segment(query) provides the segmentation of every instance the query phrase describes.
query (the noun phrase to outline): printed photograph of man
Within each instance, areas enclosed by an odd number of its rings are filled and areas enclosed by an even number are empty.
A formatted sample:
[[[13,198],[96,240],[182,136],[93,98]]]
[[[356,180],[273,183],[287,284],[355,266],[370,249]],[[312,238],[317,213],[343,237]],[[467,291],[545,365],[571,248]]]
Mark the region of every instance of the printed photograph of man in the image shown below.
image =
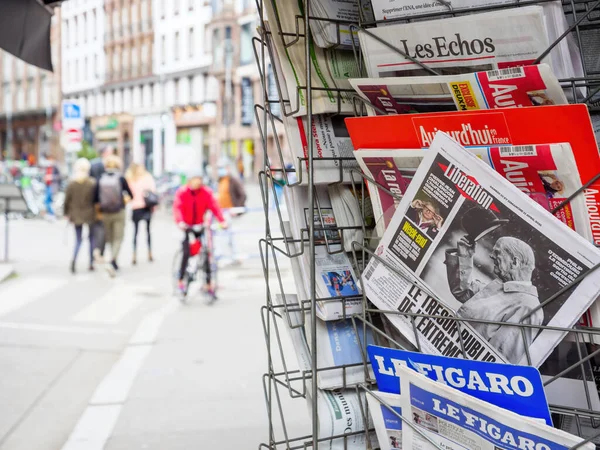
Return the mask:
[[[406,217],[414,223],[420,230],[424,232],[433,239],[438,233],[443,223],[443,219],[439,213],[439,208],[430,200],[416,199],[412,201],[410,206],[406,213]]]
[[[539,326],[543,323],[544,313],[541,308],[533,312],[540,304],[536,287],[532,283],[532,275],[535,268],[535,256],[532,248],[525,242],[517,238],[505,236],[497,239],[489,256],[493,263],[493,271],[495,278],[487,284],[473,278],[473,259],[477,244],[465,235],[458,240],[456,251],[447,251],[445,261],[449,286],[453,296],[462,304],[456,314],[462,318],[484,320],[496,322],[519,323]],[[500,352],[512,363],[518,363],[525,353],[525,346],[529,346],[532,342],[537,330],[532,328],[526,328],[471,322],[472,326]]]

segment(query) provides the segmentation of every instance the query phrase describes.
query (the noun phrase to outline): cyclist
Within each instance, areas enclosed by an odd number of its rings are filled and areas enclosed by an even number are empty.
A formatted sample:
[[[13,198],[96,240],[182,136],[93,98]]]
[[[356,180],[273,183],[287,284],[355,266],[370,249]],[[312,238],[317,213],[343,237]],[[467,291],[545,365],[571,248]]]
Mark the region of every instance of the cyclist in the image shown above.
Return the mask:
[[[181,294],[185,294],[186,288],[184,278],[190,255],[190,247],[189,237],[190,233],[194,234],[195,238],[200,238],[202,231],[193,231],[192,227],[204,224],[204,217],[207,211],[211,211],[220,223],[223,228],[227,228],[228,225],[210,189],[204,186],[203,181],[203,174],[200,169],[189,174],[187,184],[180,187],[177,191],[174,198],[173,211],[175,221],[180,229],[184,232],[184,237],[182,243],[182,250],[183,254],[178,279],[178,288]],[[205,289],[210,295],[214,295],[215,289],[214,285],[211,281],[210,263],[207,259],[204,269],[206,277],[206,282]]]

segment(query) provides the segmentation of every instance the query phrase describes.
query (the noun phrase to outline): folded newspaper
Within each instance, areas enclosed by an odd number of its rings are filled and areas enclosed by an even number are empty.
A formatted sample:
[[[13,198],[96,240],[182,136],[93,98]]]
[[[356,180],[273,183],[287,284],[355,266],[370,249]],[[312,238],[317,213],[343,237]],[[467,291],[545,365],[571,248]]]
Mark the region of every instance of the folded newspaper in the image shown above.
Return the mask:
[[[423,352],[463,357],[463,349],[469,359],[527,364],[539,367],[566,334],[540,326],[572,327],[600,293],[600,272],[590,271],[600,260],[600,250],[556,219],[546,210],[444,133],[439,132],[407,189],[376,252],[386,264],[373,257],[363,273],[363,286],[369,299],[381,310],[424,315],[413,319],[401,314],[389,314],[389,318],[407,338],[419,344]],[[581,283],[567,289],[569,284],[585,275]],[[500,325],[503,322],[522,326]],[[424,222],[425,215],[434,219]],[[460,323],[452,317],[463,319]]]
[[[401,395],[374,392],[387,406],[378,401],[373,395],[367,394],[369,409],[372,415],[378,439],[383,448],[424,449],[442,448],[448,450],[500,450],[504,449],[567,450],[580,443],[580,448],[586,450],[595,450],[595,445],[591,443],[583,443],[583,439],[552,427],[542,422],[504,409],[483,401],[438,382],[434,381],[415,371],[406,367],[399,367]]]
[[[558,1],[545,2],[540,5],[543,9],[545,22],[550,43],[562,38],[557,44],[558,49],[552,55],[553,66],[557,69],[561,78],[581,77],[584,75],[581,57],[573,35],[569,34],[563,36],[569,25],[562,7],[562,2]],[[519,6],[519,0],[455,0],[445,3],[437,1],[425,2],[418,0],[372,0],[373,12],[376,20],[381,21],[413,17],[411,16],[437,13],[450,12],[449,4],[453,11],[472,12],[472,7],[479,7],[505,5]],[[452,17],[449,13],[447,17]]]
[[[364,450],[367,438],[367,434],[359,433],[365,429],[360,405],[365,403],[364,395],[361,400],[356,390],[351,389],[323,390],[319,389],[317,395],[319,438],[324,440],[320,442],[320,448],[325,448],[331,450]],[[276,295],[277,304],[284,304],[284,298],[290,308],[290,323],[285,326],[294,347],[298,361],[298,367],[302,373],[311,370],[311,362],[310,353],[303,327],[302,314],[299,310],[298,297],[294,295]],[[307,393],[307,406],[312,413],[311,384],[310,379],[306,381]],[[328,439],[328,437],[339,436],[345,433],[357,433],[347,438],[347,445],[344,441],[344,438]],[[376,442],[375,436],[370,434],[371,443]],[[324,383],[324,379],[318,379],[318,384]],[[363,375],[364,380],[364,367],[359,367]],[[342,376],[338,372],[338,379],[342,381]],[[328,357],[323,353],[324,358]]]
[[[298,282],[302,283],[306,292],[310,292],[309,285],[312,265],[310,258],[308,233],[310,217],[312,211],[314,223],[315,257],[314,262],[317,303],[317,314],[323,320],[335,320],[347,317],[362,312],[362,293],[358,278],[350,261],[341,244],[341,238],[326,187],[315,188],[314,195],[314,211],[309,202],[308,193],[308,187],[300,186],[284,188],[290,218],[291,234],[286,236],[301,242],[296,247],[299,251],[291,254],[301,253],[296,259],[300,270]]]
[[[358,45],[358,39],[356,31],[351,29],[350,24],[357,24],[366,21],[370,22],[374,20],[373,11],[371,5],[370,0],[318,0],[311,3],[311,16],[326,19],[320,20],[313,18],[310,23],[311,29],[316,45],[323,48],[334,47],[346,48],[351,49],[354,45]]]
[[[298,0],[265,1],[265,11],[268,22],[267,34],[271,34],[271,39],[273,47],[279,58],[284,77],[279,79],[280,83],[286,83],[291,108],[286,112],[295,116],[307,115],[307,88],[305,42],[303,35],[302,25],[303,21],[297,18],[303,15],[301,4]],[[329,49],[322,49],[309,42],[311,56],[310,60],[312,76],[312,114],[349,112],[353,112],[352,92],[346,92],[352,89],[348,79],[361,76],[357,62],[352,51]],[[297,36],[292,35],[297,32]]]
[[[374,78],[381,77],[427,75],[433,75],[401,54],[391,49],[385,42],[399,49],[406,55],[421,62],[442,75],[447,75],[477,71],[485,71],[532,64],[548,47],[554,35],[545,16],[545,12],[542,6],[528,6],[477,14],[405,24],[396,24],[359,32],[360,43],[368,75]],[[570,52],[561,45],[557,45],[543,61],[551,65],[553,71],[559,79],[572,77],[575,72]]]
[[[350,82],[359,95],[378,109],[368,107],[369,115],[417,113],[445,111],[463,111],[512,107],[567,104],[567,99],[558,81],[547,64],[532,66],[514,67],[483,72],[434,76],[350,79]]]
[[[561,144],[508,146],[490,147],[468,147],[469,151],[488,164],[502,176],[550,212],[581,188],[582,184],[572,150],[568,143]],[[399,201],[398,197],[405,192],[426,151],[422,150],[357,150],[355,155],[364,173],[381,186],[371,186],[372,203],[378,223],[377,230],[380,237],[390,221]],[[574,198],[563,208],[556,212],[555,216],[588,240],[593,239],[584,196],[579,195]],[[391,195],[388,190],[397,195]]]
[[[308,143],[307,132],[309,131],[312,138],[313,170],[313,184],[327,184],[341,181],[348,182],[352,181],[351,171],[357,169],[357,164],[352,159],[353,147],[344,121],[347,116],[339,114],[319,114],[313,115],[312,126],[309,130],[307,117],[293,117],[285,114],[281,117],[285,127],[288,145],[281,146],[283,161],[278,161],[282,167],[290,164],[296,168],[297,177],[300,184],[307,185],[309,180],[308,171]],[[283,69],[279,55],[274,48],[272,35],[266,33],[266,41],[272,56],[272,65],[277,75],[279,80],[286,80],[286,74]],[[290,96],[286,84],[282,83],[280,87],[282,99],[287,100]],[[279,104],[271,104],[271,112],[275,106],[279,107]],[[355,176],[354,181],[358,181],[359,177]],[[321,158],[334,158],[329,160],[325,160]],[[285,108],[286,101],[283,102]]]

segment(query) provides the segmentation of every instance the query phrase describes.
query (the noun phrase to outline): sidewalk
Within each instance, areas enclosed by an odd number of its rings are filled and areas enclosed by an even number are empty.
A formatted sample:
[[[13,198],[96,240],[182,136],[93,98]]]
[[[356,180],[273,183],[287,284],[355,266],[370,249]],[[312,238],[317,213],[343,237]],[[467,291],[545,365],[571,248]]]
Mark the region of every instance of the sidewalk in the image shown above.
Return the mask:
[[[181,304],[176,300],[162,312],[160,318],[150,318],[150,325],[142,323],[112,372],[118,374],[117,381],[105,380],[101,385],[123,384],[124,379],[131,378],[131,382],[115,401],[118,405],[117,417],[102,424],[102,419],[93,421],[97,432],[107,425],[110,437],[103,448],[111,450],[212,448],[222,450],[257,447],[262,442],[268,442],[268,425],[262,376],[267,370],[267,355],[260,307],[265,304],[265,284],[262,266],[258,253],[258,240],[264,236],[264,213],[260,209],[248,213],[236,220],[233,227],[238,251],[247,256],[240,265],[229,265],[219,270],[219,300],[212,306],[206,306],[200,296],[192,297],[187,304]],[[301,408],[293,412],[294,426],[304,430],[308,419],[305,405],[301,399]],[[262,204],[257,186],[249,186],[249,208],[257,208]],[[141,360],[125,359],[139,351],[147,352]],[[282,277],[291,277],[290,268],[282,267]],[[65,449],[102,447],[78,447],[74,445]],[[290,343],[287,353],[293,355]],[[98,406],[104,403],[96,398]]]

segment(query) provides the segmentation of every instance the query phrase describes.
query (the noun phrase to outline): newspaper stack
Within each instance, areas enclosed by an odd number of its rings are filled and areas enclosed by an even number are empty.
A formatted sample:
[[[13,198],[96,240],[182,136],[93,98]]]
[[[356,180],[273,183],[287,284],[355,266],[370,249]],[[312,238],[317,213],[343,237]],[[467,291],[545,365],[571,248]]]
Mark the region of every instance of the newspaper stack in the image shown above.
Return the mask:
[[[371,7],[370,0],[322,0],[311,2],[311,16],[322,18],[327,20],[312,19],[311,24],[311,29],[316,45],[323,48],[334,47],[346,48],[349,49],[358,45],[358,39],[355,30],[351,30],[350,24],[357,24],[361,21],[370,21],[374,20],[373,12]],[[339,24],[333,21],[341,21]]]
[[[365,381],[365,372],[361,350],[365,344],[359,328],[358,334],[354,329],[347,326],[350,320],[336,322],[332,325],[326,325],[321,322],[317,322],[317,329],[319,346],[318,361],[317,365],[319,369],[330,368],[334,370],[317,371],[318,394],[317,398],[319,417],[319,437],[323,439],[344,434],[353,434],[347,438],[347,448],[343,437],[321,442],[324,447],[333,450],[364,450],[367,438],[374,442],[375,436],[360,432],[366,430],[360,405],[365,403],[364,394],[360,400],[356,389],[342,389]],[[299,369],[303,373],[311,373],[311,356],[305,332],[311,329],[310,323],[304,321],[309,317],[301,312],[302,305],[298,301],[298,295],[276,295],[276,302],[281,305],[287,304],[289,310],[283,314],[285,327],[295,350]],[[307,378],[306,385],[307,400],[309,411],[312,411],[311,386],[310,378]],[[344,329],[347,336],[340,333],[340,329],[335,330],[336,325]],[[353,367],[335,369],[336,366],[353,365]],[[367,342],[372,342],[372,336],[367,335]],[[336,349],[335,341],[344,348]],[[339,344],[341,338],[344,342]]]
[[[555,2],[548,7],[532,6],[414,23],[390,25],[368,31],[376,36],[374,38],[364,31],[358,32],[368,75],[374,77],[432,75],[412,60],[403,56],[381,42],[392,45],[408,56],[419,61],[442,75],[499,69],[530,64],[536,60],[562,32],[567,29],[566,22],[561,6]],[[563,39],[544,60],[548,62],[559,79],[582,76],[581,60],[577,52],[570,48],[568,39]]]
[[[353,147],[346,128],[344,120],[347,116],[340,114],[315,114],[310,128],[314,161],[313,166],[313,184],[326,184],[340,182],[358,181],[360,177],[352,174],[352,170],[358,170],[356,162],[352,160]],[[308,171],[308,149],[307,132],[309,128],[307,117],[294,117],[286,112],[289,104],[294,111],[294,99],[301,99],[294,88],[288,89],[288,84],[282,82],[278,87],[281,93],[276,96],[269,94],[270,99],[280,98],[284,113],[281,117],[285,127],[288,143],[282,150],[282,160],[278,162],[281,167],[291,166],[296,168],[297,182],[303,185],[307,185],[309,180]],[[279,80],[289,80],[289,72],[284,71],[283,66],[290,70],[288,57],[288,65],[283,64],[275,44],[280,37],[268,33],[264,34],[274,70]],[[274,107],[280,111],[280,104],[270,104],[271,113]],[[333,158],[328,160],[324,160],[319,158]]]
[[[271,34],[272,45],[279,60],[284,77],[280,78],[281,83],[285,82],[289,96],[289,113],[297,117],[307,115],[307,91],[305,43],[305,37],[299,27],[302,21],[298,22],[297,17],[302,15],[299,2],[294,0],[265,1],[265,11],[269,27],[266,31]],[[337,113],[351,113],[353,109],[351,92],[341,92],[335,89],[344,89],[350,91],[351,87],[348,79],[361,76],[359,68],[352,51],[348,51],[332,49],[323,49],[310,42],[311,56],[310,62],[312,74],[312,114]],[[297,36],[292,35],[297,32]]]
[[[447,135],[440,132],[435,137],[432,144],[404,195],[376,252],[385,263],[373,257],[363,273],[363,286],[369,299],[381,310],[423,315],[412,319],[405,315],[389,314],[390,321],[413,343],[428,353],[494,362],[506,362],[539,367],[566,334],[540,326],[572,327],[600,294],[600,273],[591,270],[600,260],[600,250],[555,218],[546,210]],[[573,287],[568,287],[584,275],[582,281]],[[500,325],[500,323],[518,324],[523,326]]]
[[[362,313],[362,291],[352,264],[341,243],[341,237],[326,187],[314,189],[315,206],[313,219],[315,229],[314,238],[315,244],[314,263],[317,304],[317,314],[323,320],[334,320],[349,317],[353,314]],[[296,284],[302,286],[305,292],[310,293],[311,268],[312,264],[310,258],[308,233],[310,216],[312,209],[308,197],[308,188],[301,186],[287,187],[284,191],[290,217],[291,233],[283,230],[286,236],[291,237],[300,242],[298,254],[292,261],[298,265]]]
[[[583,439],[552,427],[540,421],[503,409],[430,379],[419,373],[406,367],[397,367],[400,378],[400,395],[379,392],[367,395],[369,409],[374,421],[378,439],[383,448],[426,449],[440,448],[450,450],[465,450],[469,449],[494,450],[509,448],[549,450],[566,450],[580,443],[580,449],[593,450],[597,447],[591,443],[583,443]]]

